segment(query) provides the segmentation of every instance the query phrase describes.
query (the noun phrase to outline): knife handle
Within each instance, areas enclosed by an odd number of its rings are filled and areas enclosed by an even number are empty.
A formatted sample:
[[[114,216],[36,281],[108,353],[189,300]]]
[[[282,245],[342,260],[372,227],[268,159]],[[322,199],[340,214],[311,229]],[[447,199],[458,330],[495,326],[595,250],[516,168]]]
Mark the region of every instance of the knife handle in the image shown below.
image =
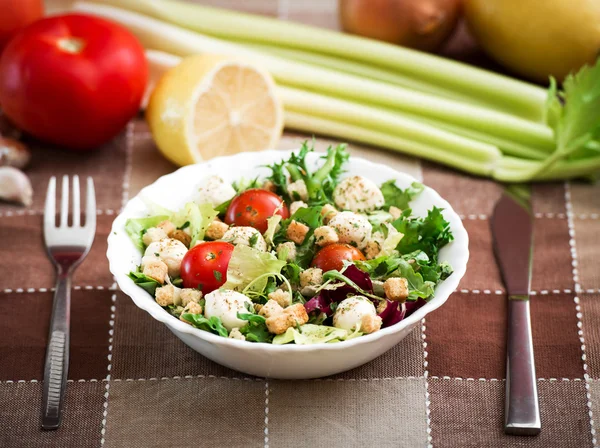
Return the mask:
[[[506,399],[505,410],[505,433],[513,435],[521,435],[530,436],[539,434],[541,430],[541,425],[534,360],[530,315],[529,297],[511,296],[508,301],[508,330],[507,353]]]

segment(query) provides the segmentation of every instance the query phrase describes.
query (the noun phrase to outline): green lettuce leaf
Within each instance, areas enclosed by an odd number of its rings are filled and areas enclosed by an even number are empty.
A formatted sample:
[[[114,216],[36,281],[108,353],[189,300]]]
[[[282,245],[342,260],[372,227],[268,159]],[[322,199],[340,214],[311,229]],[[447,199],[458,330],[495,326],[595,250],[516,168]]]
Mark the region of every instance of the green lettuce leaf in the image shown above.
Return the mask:
[[[140,272],[131,272],[127,275],[134,281],[135,284],[139,286],[145,290],[154,298],[156,288],[162,286],[159,282],[154,279],[147,276]]]
[[[254,342],[271,342],[273,338],[272,334],[268,332],[265,321],[267,320],[264,317],[257,314],[249,313],[237,313],[237,318],[248,321],[246,325],[239,330],[245,336],[247,341]]]
[[[274,240],[276,230],[282,219],[281,215],[276,214],[267,219],[268,226],[263,236],[266,242],[269,247],[273,247],[275,245]]]
[[[293,342],[299,345],[308,345],[312,344],[346,340],[350,335],[356,332],[349,333],[347,330],[321,325],[305,324],[297,328],[291,327],[284,333],[273,338],[273,344],[277,344],[279,345]]]
[[[383,194],[385,202],[383,208],[387,211],[392,205],[402,210],[409,208],[409,203],[419,194],[423,191],[424,187],[423,185],[417,182],[413,182],[410,187],[404,190],[396,186],[395,180],[389,180],[381,185],[381,190]]]
[[[125,228],[127,234],[136,247],[142,251],[146,248],[142,238],[147,229],[154,227],[163,221],[169,219],[169,215],[159,215],[143,218],[131,218],[126,221]]]
[[[210,223],[218,216],[218,211],[214,210],[211,204],[206,203],[199,205],[193,202],[189,202],[178,212],[173,215],[170,219],[176,227],[181,228],[187,224],[190,231],[192,240],[191,239],[190,247],[194,246],[196,242],[203,239],[206,230]]]
[[[212,316],[211,318],[207,318],[202,315],[198,314],[192,314],[186,313],[181,316],[181,318],[190,323],[195,327],[224,337],[228,337],[228,330],[224,327],[220,318],[216,316]]]
[[[227,271],[227,281],[223,286],[224,289],[230,289],[240,291],[248,286],[252,281],[252,290],[262,292],[267,287],[269,275],[279,274],[286,262],[278,259],[276,256],[268,252],[263,252],[245,245],[238,245],[234,247]]]

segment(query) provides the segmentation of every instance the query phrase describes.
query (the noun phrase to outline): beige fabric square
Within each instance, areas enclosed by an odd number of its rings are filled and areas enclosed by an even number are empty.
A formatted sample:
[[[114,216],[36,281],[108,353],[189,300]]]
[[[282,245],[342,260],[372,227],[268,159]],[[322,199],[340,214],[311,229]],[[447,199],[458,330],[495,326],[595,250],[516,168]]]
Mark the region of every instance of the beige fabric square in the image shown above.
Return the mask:
[[[295,448],[301,446],[316,448],[336,448],[359,447],[396,448],[403,447],[410,448],[427,446],[427,419],[425,401],[425,379],[392,379],[391,380],[345,381],[327,380],[305,381],[270,381],[269,408],[269,445],[275,448]]]
[[[431,379],[429,384],[432,438],[433,445],[437,448],[479,448],[483,447],[490,448],[534,447],[579,448],[592,446],[590,420],[588,413],[585,386],[584,381],[538,381],[538,388],[541,414],[542,430],[538,436],[527,438],[504,435],[503,431],[505,382],[501,381],[473,381],[450,379]]]
[[[61,427],[55,431],[45,431],[41,429],[42,382],[25,382],[23,383],[0,383],[0,421],[2,425],[0,432],[0,448],[52,448],[56,447],[65,448],[96,448],[100,445],[105,387],[105,382],[68,383]]]
[[[104,448],[155,448],[222,447],[254,447],[263,446],[264,442],[266,383],[262,381],[234,380],[211,378],[201,378],[177,379],[146,381],[119,381],[111,383]]]
[[[581,294],[579,295],[582,318],[583,331],[586,344],[586,362],[588,366],[588,372],[591,377],[596,379],[600,379],[600,297],[595,294]],[[600,414],[600,402],[595,401],[594,406],[598,408]],[[600,386],[596,386],[598,387],[600,392]]]
[[[570,189],[573,212],[576,214],[600,214],[600,182],[593,185],[586,183],[571,182],[570,185]]]
[[[578,259],[578,263],[577,267],[579,276],[579,283],[583,289],[593,289],[597,290],[600,286],[600,271],[598,267],[600,260],[600,254],[598,250],[598,232],[600,225],[600,221],[595,219],[580,219],[576,216],[573,220],[574,225],[576,246]]]
[[[405,377],[412,376],[420,377],[424,375],[424,353],[421,326],[419,323],[412,332],[404,339],[390,350],[369,363],[346,372],[341,373],[330,378],[360,379]]]
[[[287,4],[286,10],[280,10],[280,17],[291,21],[305,23],[314,26],[339,30],[340,28],[338,10],[338,2],[335,0],[304,0],[300,1],[280,1],[279,4]]]
[[[599,413],[600,403],[600,380],[594,379],[589,381],[590,392],[591,398],[592,407],[592,411],[595,411],[594,416],[594,429],[597,435],[600,430],[600,425],[597,416],[598,411]]]

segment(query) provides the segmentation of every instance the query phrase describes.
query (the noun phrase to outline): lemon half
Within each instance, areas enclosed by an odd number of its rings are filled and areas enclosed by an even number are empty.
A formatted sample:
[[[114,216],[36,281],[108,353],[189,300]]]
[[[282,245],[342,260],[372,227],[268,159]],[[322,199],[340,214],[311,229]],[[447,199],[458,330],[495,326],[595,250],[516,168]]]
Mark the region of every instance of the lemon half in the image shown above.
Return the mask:
[[[158,82],[150,98],[146,113],[146,118],[157,146],[166,158],[179,166],[195,163],[218,156],[234,154],[245,151],[256,151],[273,148],[281,135],[283,127],[283,106],[276,93],[276,86],[269,73],[251,64],[223,56],[205,54],[186,58],[178,65],[170,69]]]

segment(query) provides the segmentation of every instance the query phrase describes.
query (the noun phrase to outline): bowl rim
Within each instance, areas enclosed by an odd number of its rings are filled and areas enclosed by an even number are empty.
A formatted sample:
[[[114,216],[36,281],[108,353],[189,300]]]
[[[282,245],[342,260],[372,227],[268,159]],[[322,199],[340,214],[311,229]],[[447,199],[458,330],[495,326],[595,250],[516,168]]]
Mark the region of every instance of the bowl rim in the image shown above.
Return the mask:
[[[432,195],[434,201],[444,208],[445,218],[451,223],[455,241],[462,241],[465,246],[456,252],[460,255],[452,275],[443,281],[445,294],[436,296],[436,300],[430,301],[406,318],[396,324],[373,333],[336,344],[320,343],[308,345],[286,344],[282,345],[252,342],[219,336],[187,324],[168,313],[153,300],[147,300],[151,296],[131,280],[126,273],[118,271],[114,260],[119,254],[118,240],[123,236],[127,212],[133,201],[140,197],[156,184],[170,178],[175,178],[206,163],[222,163],[251,153],[257,161],[261,155],[276,155],[282,159],[298,149],[292,150],[268,150],[216,157],[205,162],[185,166],[161,177],[145,187],[134,197],[129,200],[114,220],[108,238],[108,248],[106,253],[109,263],[109,269],[121,291],[131,299],[137,307],[145,311],[158,321],[163,323],[176,333],[184,333],[201,339],[209,343],[223,344],[252,351],[268,350],[274,352],[337,351],[375,342],[395,333],[400,333],[403,329],[415,325],[429,313],[441,307],[456,289],[465,273],[469,257],[469,237],[460,217],[451,206],[436,190],[423,184],[428,193]],[[393,172],[397,178],[405,177],[407,181],[423,183],[412,176],[383,164],[372,162],[360,157],[350,156],[350,161],[374,168],[380,167]]]

